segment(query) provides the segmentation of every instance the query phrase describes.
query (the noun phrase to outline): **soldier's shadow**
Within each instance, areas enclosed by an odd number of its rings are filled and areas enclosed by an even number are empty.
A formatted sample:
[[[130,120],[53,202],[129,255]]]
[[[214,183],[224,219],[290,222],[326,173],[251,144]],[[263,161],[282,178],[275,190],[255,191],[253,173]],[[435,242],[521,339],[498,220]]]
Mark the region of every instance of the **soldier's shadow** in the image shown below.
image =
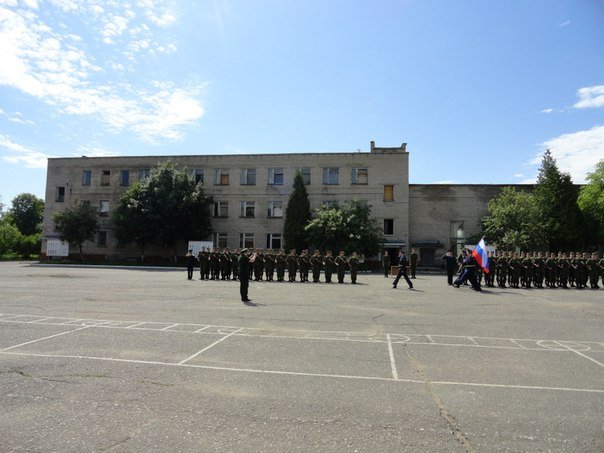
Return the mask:
[[[244,305],[251,307],[267,306],[265,305],[267,304],[263,304],[251,302],[244,302]]]

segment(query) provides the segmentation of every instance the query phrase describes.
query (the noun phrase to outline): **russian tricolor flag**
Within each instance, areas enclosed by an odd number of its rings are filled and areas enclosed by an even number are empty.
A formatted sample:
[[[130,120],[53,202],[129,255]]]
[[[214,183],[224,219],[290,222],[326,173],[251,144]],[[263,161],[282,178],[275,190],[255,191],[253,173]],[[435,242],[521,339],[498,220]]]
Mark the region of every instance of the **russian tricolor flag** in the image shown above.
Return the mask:
[[[483,238],[482,238],[472,252],[473,257],[474,257],[480,266],[481,266],[485,273],[489,273],[488,262],[488,257],[485,243]]]

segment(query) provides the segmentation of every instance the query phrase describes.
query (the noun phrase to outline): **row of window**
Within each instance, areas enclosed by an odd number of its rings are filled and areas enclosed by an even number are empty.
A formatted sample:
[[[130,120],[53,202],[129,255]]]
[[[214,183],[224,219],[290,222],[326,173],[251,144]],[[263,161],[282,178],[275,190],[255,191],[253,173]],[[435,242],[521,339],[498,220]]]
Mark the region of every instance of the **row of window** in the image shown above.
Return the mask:
[[[270,201],[267,203],[268,207],[267,217],[283,217],[283,201]],[[255,217],[255,209],[256,205],[254,201],[242,201],[240,204],[240,217]],[[214,217],[228,217],[229,201],[221,201],[214,204]],[[394,185],[384,185],[383,201],[388,202],[394,202]],[[65,186],[61,186],[57,187],[55,201],[58,202],[65,202]],[[101,200],[100,212],[108,212],[109,200]],[[321,203],[330,207],[338,202],[330,200],[328,201],[324,201]],[[105,202],[107,208],[106,211],[102,209]]]
[[[325,167],[323,170],[323,184],[330,185],[338,185],[340,181],[340,171],[339,167]],[[284,185],[284,167],[273,167],[268,169],[267,185]],[[368,168],[351,168],[351,184],[355,184],[364,185],[368,184]],[[215,168],[213,181],[214,185],[230,185],[231,181],[229,168]],[[240,170],[240,185],[256,185],[257,181],[256,172],[256,168],[244,168]],[[206,183],[205,178],[204,169],[190,169],[190,176],[195,179],[196,183]],[[130,170],[119,170],[119,185],[127,187],[130,183]],[[111,170],[101,170],[100,177],[100,186],[109,186],[111,182]],[[311,170],[309,166],[297,169],[302,176],[305,185],[311,184]],[[83,170],[82,177],[82,186],[90,186],[92,183],[92,170]],[[150,169],[139,169],[139,180],[150,175]]]

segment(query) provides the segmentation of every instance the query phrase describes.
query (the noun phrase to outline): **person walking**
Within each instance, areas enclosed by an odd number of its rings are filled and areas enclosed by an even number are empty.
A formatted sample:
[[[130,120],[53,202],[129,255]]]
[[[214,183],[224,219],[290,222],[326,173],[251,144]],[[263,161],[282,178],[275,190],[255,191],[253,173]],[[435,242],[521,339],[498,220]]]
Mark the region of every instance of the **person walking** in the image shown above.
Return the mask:
[[[396,289],[401,276],[404,278],[409,286],[409,290],[413,288],[413,285],[409,278],[407,274],[407,268],[409,264],[408,260],[404,251],[400,249],[398,259],[399,270],[391,288]]]
[[[254,263],[256,259],[256,253],[253,253],[251,257],[248,257],[248,249],[244,247],[241,251],[239,259],[239,269],[240,291],[241,298],[242,302],[246,303],[251,302],[248,296],[249,281],[250,267],[250,263]]]

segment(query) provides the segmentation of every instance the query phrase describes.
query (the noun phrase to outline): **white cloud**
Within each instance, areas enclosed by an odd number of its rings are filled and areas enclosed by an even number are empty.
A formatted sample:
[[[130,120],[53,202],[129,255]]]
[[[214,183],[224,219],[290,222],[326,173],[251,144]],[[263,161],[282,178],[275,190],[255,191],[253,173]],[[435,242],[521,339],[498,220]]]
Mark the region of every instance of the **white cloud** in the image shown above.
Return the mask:
[[[73,156],[85,155],[87,157],[108,157],[115,156],[119,155],[119,153],[112,151],[106,149],[99,146],[88,146],[82,145],[78,147],[79,153]]]
[[[567,20],[559,24],[560,27],[564,27],[570,24],[572,22],[569,20]]]
[[[541,113],[545,113],[548,114],[554,112],[554,109],[550,108],[548,108],[541,110]]]
[[[161,139],[173,140],[182,137],[182,128],[201,118],[205,112],[199,98],[205,86],[199,83],[191,87],[180,87],[172,82],[148,83],[141,87],[125,82],[117,84],[101,80],[114,70],[126,75],[124,63],[115,57],[99,63],[83,49],[90,48],[90,42],[82,42],[63,30],[56,31],[41,20],[34,10],[8,9],[0,5],[0,53],[2,60],[0,67],[0,85],[11,87],[44,102],[63,113],[96,117],[113,132],[134,131],[146,141]],[[159,2],[145,1],[136,3],[145,13],[138,15],[132,10],[133,6],[124,6],[119,2],[102,2],[102,8],[93,0],[76,3],[69,0],[52,0],[52,4],[66,12],[83,15],[89,20],[98,22],[97,39],[119,46],[115,49],[135,64],[134,54],[146,52],[160,58],[160,54],[177,51],[173,43],[159,43],[153,36],[153,31],[146,23],[137,23],[138,32],[134,36],[127,32],[130,19],[137,17],[156,18],[151,21],[165,27],[176,19]]]
[[[543,150],[549,148],[557,163],[559,169],[570,174],[574,183],[580,184],[586,182],[586,176],[588,172],[592,172],[598,162],[604,158],[604,125],[596,126],[591,129],[561,135],[548,140],[541,145]],[[542,158],[542,151],[529,163],[540,166]],[[536,176],[523,181],[523,183],[534,183],[536,180]]]
[[[515,178],[520,178],[524,176],[522,173],[517,173],[513,175]]]
[[[588,87],[580,88],[577,93],[580,99],[578,102],[572,106],[579,109],[584,108],[595,108],[604,107],[604,85],[600,85]]]
[[[30,149],[20,144],[14,142],[7,136],[0,134],[0,147],[9,150],[10,154],[3,154],[1,159],[12,164],[22,164],[29,168],[46,168],[47,164],[47,159],[53,156]]]
[[[431,184],[446,184],[444,185],[452,184],[456,184],[458,183],[454,180],[445,180],[441,181],[434,182]]]

